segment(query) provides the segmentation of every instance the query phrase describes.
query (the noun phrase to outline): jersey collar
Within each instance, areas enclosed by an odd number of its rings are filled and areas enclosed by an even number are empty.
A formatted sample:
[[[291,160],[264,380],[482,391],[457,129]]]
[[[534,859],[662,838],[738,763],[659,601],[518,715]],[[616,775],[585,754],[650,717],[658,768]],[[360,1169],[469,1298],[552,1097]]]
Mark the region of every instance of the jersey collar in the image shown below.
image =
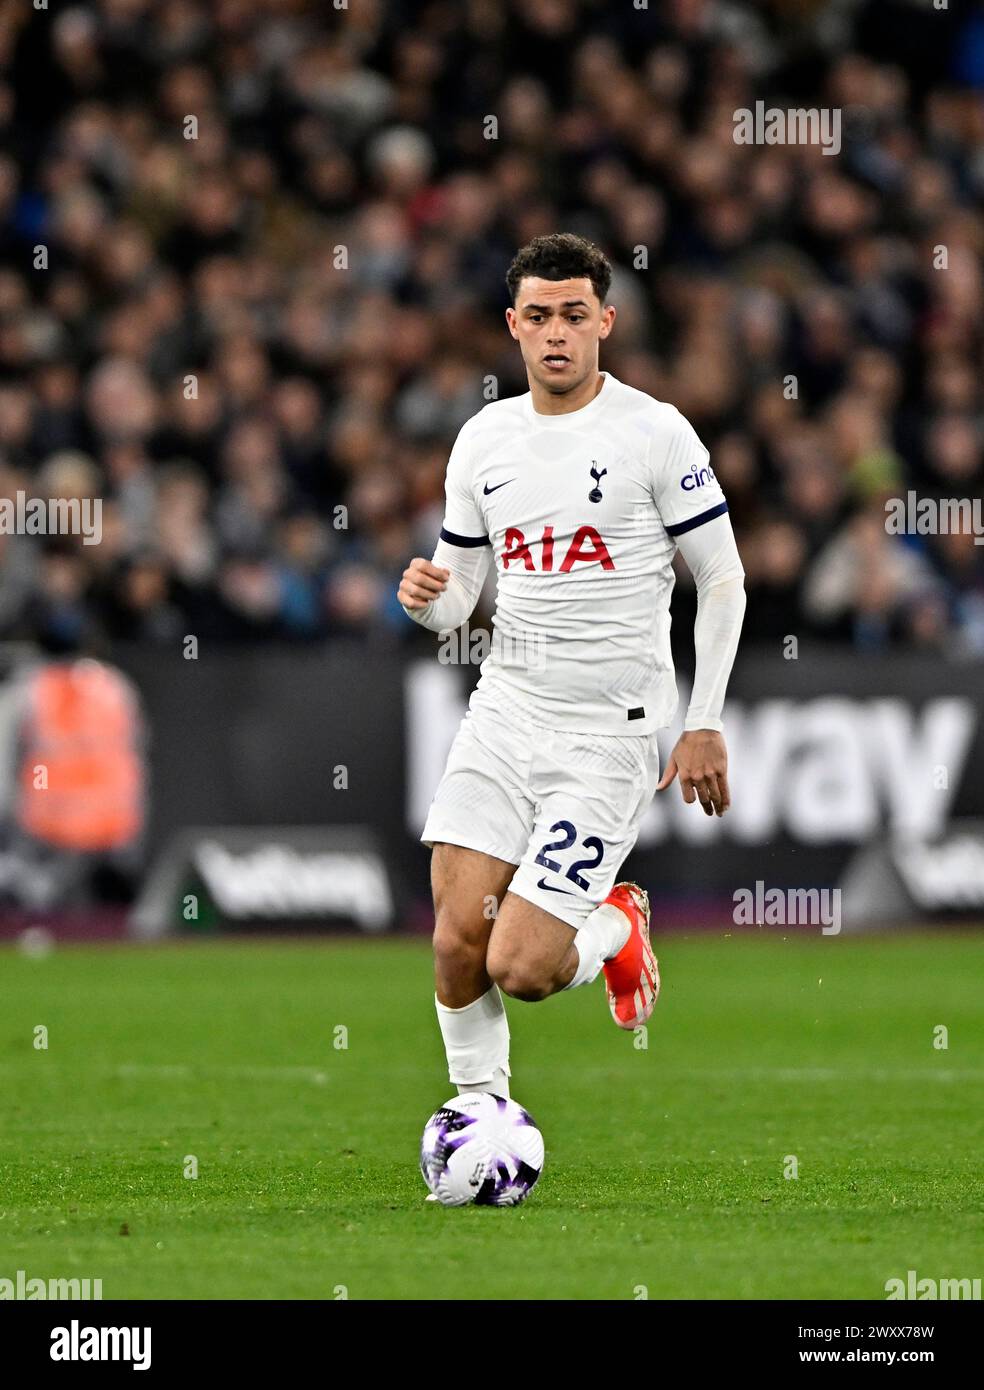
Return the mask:
[[[612,396],[615,380],[608,372],[602,371],[603,385],[594,398],[585,405],[574,411],[558,415],[546,415],[535,411],[532,402],[532,393],[527,393],[525,400],[527,418],[538,428],[553,429],[561,429],[579,425],[591,419],[601,411]]]

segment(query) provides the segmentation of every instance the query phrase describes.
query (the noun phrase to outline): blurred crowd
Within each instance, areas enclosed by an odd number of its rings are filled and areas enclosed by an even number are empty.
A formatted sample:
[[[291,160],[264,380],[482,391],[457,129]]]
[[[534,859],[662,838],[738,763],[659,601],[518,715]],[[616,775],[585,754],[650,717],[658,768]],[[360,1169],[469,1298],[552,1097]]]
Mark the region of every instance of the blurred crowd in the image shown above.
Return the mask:
[[[911,2],[662,0],[647,7],[580,0],[405,0],[83,0],[42,10],[0,1],[0,495],[105,498],[100,544],[0,534],[0,639],[37,638],[54,647],[274,637],[301,641],[359,632],[393,644],[432,640],[405,619],[394,592],[408,558],[430,553],[441,523],[446,455],[460,425],[491,397],[526,390],[519,353],[504,329],[505,270],[516,248],[537,233],[572,230],[596,239],[613,259],[618,324],[601,362],[619,378],[679,407],[701,434],[729,498],[748,578],[747,637],[773,642],[788,634],[968,654],[984,651],[984,551],[972,535],[895,537],[885,530],[887,496],[974,497],[982,492],[984,29],[978,11]],[[734,143],[734,113],[762,99],[770,106],[830,106],[842,111],[842,149]]]

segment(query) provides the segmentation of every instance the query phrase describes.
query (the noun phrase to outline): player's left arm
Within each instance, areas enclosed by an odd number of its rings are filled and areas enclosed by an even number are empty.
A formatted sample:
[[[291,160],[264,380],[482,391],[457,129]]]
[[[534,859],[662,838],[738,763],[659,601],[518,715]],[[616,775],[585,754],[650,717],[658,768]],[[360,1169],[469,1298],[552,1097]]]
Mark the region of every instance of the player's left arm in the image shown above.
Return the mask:
[[[653,498],[668,535],[675,541],[695,579],[699,599],[695,628],[696,669],[692,696],[681,738],[676,744],[658,789],[666,789],[678,775],[684,799],[689,803],[699,800],[706,814],[723,815],[731,803],[727,777],[727,752],[722,732],[721,714],[728,680],[736,652],[745,607],[744,574],[728,514],[727,501],[710,465],[709,453],[688,421],[675,408],[661,406],[653,417],[648,460]]]
[[[727,685],[737,649],[746,603],[743,569],[730,520],[726,512],[677,537],[677,545],[695,580],[698,602],[694,633],[696,665],[692,692],[683,732],[672,753],[657,790],[667,788],[678,774],[685,802],[699,800],[706,814],[723,815],[730,805],[726,748],[721,717]]]

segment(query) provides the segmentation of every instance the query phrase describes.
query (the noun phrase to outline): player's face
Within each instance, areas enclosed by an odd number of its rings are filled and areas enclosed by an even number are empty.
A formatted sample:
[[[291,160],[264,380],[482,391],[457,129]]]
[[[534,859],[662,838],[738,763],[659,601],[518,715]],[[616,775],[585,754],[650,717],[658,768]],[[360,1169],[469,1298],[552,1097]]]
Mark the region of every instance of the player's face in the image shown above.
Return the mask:
[[[514,307],[505,311],[511,335],[518,341],[530,379],[549,393],[560,395],[574,390],[598,372],[599,344],[610,332],[615,316],[615,308],[602,306],[588,278],[555,281],[529,277],[521,280]]]

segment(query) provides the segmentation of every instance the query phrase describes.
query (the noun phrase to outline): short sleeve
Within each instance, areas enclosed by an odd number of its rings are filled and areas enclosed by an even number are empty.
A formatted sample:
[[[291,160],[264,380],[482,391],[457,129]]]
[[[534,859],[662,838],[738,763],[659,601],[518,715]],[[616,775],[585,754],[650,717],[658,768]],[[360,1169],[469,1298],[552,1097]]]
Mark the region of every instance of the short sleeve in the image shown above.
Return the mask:
[[[680,412],[671,407],[668,418],[654,429],[650,443],[651,484],[655,503],[668,534],[672,536],[682,535],[727,512],[727,501],[710,463],[709,453],[690,424]]]
[[[440,535],[442,540],[450,544],[466,547],[489,545],[486,527],[472,490],[473,466],[470,444],[469,422],[464,425],[458,435],[450,455],[446,477],[446,503],[444,521]]]

